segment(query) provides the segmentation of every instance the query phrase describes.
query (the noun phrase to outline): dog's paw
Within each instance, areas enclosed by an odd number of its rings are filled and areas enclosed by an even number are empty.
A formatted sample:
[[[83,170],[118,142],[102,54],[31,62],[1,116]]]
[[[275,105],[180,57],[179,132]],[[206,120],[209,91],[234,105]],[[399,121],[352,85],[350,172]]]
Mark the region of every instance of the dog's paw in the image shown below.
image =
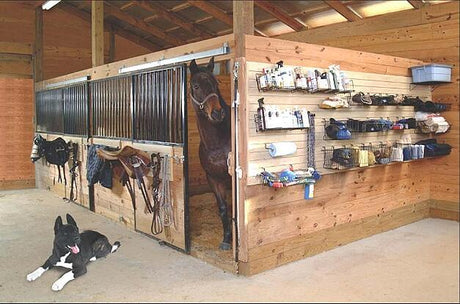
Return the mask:
[[[27,281],[33,281],[35,280],[43,274],[46,270],[44,268],[40,267],[33,272],[27,275]]]
[[[51,286],[51,288],[53,291],[57,291],[61,290],[64,286],[64,285],[58,283],[60,282],[54,282],[53,286]]]
[[[58,280],[59,281],[54,282],[52,286],[52,290],[55,291],[59,291],[63,289],[61,288],[63,288],[65,284],[64,284]]]

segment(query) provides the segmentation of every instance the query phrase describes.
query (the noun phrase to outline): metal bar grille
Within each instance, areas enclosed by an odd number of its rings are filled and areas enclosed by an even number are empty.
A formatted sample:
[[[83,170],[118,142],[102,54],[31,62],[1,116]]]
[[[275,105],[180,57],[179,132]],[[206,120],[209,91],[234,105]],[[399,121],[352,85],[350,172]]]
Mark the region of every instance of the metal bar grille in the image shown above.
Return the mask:
[[[83,135],[87,135],[88,99],[88,87],[87,83],[64,88],[63,87],[64,119],[64,134]]]
[[[185,92],[185,86],[182,84],[185,80],[184,74],[185,64],[179,66],[143,73],[133,75],[133,86],[134,140],[162,142],[174,144],[183,144],[184,140],[183,130],[184,126],[183,118],[184,114]]]
[[[55,89],[51,90],[43,91],[36,93],[36,130],[39,132],[62,133],[64,132],[63,109],[63,93],[62,89]]]
[[[128,76],[109,78],[92,82],[90,90],[91,99],[92,121],[92,135],[97,137],[116,138],[132,138],[131,101],[130,95],[132,78]]]

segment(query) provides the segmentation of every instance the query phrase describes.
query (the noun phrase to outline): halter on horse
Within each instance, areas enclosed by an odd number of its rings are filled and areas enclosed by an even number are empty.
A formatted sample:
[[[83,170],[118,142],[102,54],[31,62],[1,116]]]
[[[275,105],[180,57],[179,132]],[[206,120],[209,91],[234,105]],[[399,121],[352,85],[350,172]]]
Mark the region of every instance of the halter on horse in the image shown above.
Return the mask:
[[[208,183],[216,198],[223,227],[223,239],[219,247],[222,251],[231,249],[231,240],[232,236],[231,227],[231,223],[227,209],[227,203],[225,199],[226,190],[231,187],[231,178],[228,173],[227,158],[230,148],[231,131],[230,130],[230,108],[225,102],[220,93],[217,81],[212,73],[214,66],[214,58],[211,58],[206,68],[198,67],[194,59],[192,60],[189,67],[191,74],[190,81],[191,97],[193,107],[197,117],[197,125],[200,136],[199,155],[201,164],[207,176]]]

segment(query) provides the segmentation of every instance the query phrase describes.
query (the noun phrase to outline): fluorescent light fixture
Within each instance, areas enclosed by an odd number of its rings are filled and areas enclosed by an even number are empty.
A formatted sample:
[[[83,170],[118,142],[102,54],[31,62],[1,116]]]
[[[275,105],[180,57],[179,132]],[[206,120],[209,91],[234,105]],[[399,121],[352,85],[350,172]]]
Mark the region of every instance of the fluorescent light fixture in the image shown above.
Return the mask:
[[[60,2],[62,0],[49,0],[42,4],[42,9],[44,10],[48,10],[50,9]]]
[[[148,69],[161,66],[173,64],[186,61],[220,55],[228,54],[230,51],[229,45],[226,41],[220,48],[210,50],[196,53],[192,53],[172,58],[166,59],[162,59],[152,62],[126,67],[124,66],[119,69],[119,74],[127,73],[142,70]]]
[[[68,85],[76,84],[88,81],[90,78],[90,76],[85,76],[81,77],[64,81],[48,84],[46,85],[46,89],[51,89],[60,87]]]

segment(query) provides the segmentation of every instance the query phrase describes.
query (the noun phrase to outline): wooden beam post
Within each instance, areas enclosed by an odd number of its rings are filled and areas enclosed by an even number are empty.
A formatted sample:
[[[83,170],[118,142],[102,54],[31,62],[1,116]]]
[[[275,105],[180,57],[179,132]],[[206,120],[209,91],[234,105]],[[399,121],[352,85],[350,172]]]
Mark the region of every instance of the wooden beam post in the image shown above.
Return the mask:
[[[35,20],[34,43],[34,78],[35,82],[42,81],[43,79],[43,12],[41,6],[38,6],[35,10]]]
[[[108,61],[110,62],[114,62],[115,60],[115,32],[112,25],[111,27],[110,25],[109,32],[109,52]]]
[[[235,58],[244,57],[244,53],[245,46],[244,39],[244,35],[254,35],[254,0],[248,1],[233,1],[233,31],[235,38],[236,50],[235,54]]]
[[[237,176],[236,172],[232,172],[232,179],[233,185],[238,185],[238,201],[234,195],[232,195],[232,206],[238,205],[237,209],[234,207],[232,211],[233,217],[237,220],[234,226],[233,241],[234,255],[238,262],[242,261],[247,262],[247,255],[248,251],[247,246],[247,230],[244,207],[245,208],[248,168],[248,163],[247,159],[248,151],[247,139],[248,129],[248,83],[245,57],[246,55],[246,42],[245,35],[254,35],[254,1],[243,1],[233,0],[233,30],[235,42],[235,58],[231,63],[238,63],[238,71],[234,70],[234,65],[231,68],[233,72],[237,72],[238,77],[237,88],[233,80],[231,86],[232,98],[236,97],[235,90],[238,90],[239,104],[235,109],[238,109],[238,113],[232,110],[231,119],[234,123],[231,124],[232,160],[232,165],[233,169],[241,169],[241,179]],[[239,168],[235,168],[235,160],[238,155],[239,163]],[[238,142],[238,151],[235,151],[236,143]],[[236,127],[238,127],[238,138],[237,136]]]
[[[104,1],[91,1],[91,16],[92,20],[91,24],[92,52],[92,66],[94,67],[99,66],[104,64],[104,9],[103,11]]]

